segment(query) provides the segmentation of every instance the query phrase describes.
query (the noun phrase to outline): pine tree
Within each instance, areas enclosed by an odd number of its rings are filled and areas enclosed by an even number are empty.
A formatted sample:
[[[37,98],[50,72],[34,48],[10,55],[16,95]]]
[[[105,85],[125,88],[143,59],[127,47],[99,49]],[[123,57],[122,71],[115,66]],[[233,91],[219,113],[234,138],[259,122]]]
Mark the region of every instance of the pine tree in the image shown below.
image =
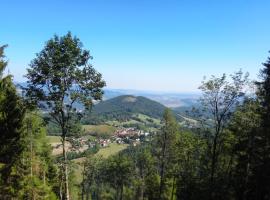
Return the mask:
[[[9,195],[8,189],[13,180],[11,175],[12,171],[12,168],[18,160],[24,148],[22,140],[24,134],[23,129],[23,121],[25,112],[23,104],[21,98],[17,95],[15,86],[12,82],[12,75],[3,76],[7,63],[4,59],[4,50],[6,46],[2,46],[0,49],[0,166],[0,181],[1,187],[0,198],[6,198],[5,196]],[[4,197],[1,195],[5,195]]]
[[[158,153],[159,165],[160,184],[159,187],[159,199],[168,199],[168,187],[167,189],[168,183],[168,179],[172,177],[172,167],[175,160],[175,146],[177,139],[178,131],[178,127],[175,119],[172,113],[169,109],[164,110],[163,121],[163,126],[161,129],[161,131],[158,136],[157,142],[158,150],[157,155]]]
[[[267,61],[263,64],[264,68],[261,71],[261,81],[256,83],[258,87],[258,91],[257,93],[260,104],[261,120],[261,124],[257,142],[256,140],[257,151],[255,152],[257,157],[257,164],[254,170],[255,175],[256,179],[257,188],[256,193],[256,199],[270,199],[270,56]]]
[[[256,189],[257,185],[254,178],[254,174],[253,172],[254,168],[257,164],[257,160],[255,154],[258,147],[256,143],[258,136],[260,125],[261,117],[258,111],[259,105],[257,99],[246,98],[242,105],[238,107],[234,113],[231,121],[229,127],[230,132],[232,132],[233,140],[233,145],[232,152],[234,159],[234,166],[231,171],[232,175],[231,180],[232,189],[234,194],[237,199],[256,199]]]
[[[20,196],[19,197],[23,199],[57,199],[54,191],[52,190],[56,188],[55,183],[57,179],[57,175],[56,170],[52,169],[57,167],[54,165],[51,153],[52,153],[51,147],[46,136],[46,130],[44,124],[42,120],[39,116],[38,112],[32,111],[33,112],[28,112],[24,120],[25,131],[26,133],[23,139],[24,145],[25,147],[20,158],[21,162],[21,166],[16,168],[23,168],[22,174],[23,174],[22,182],[22,186],[19,192]]]

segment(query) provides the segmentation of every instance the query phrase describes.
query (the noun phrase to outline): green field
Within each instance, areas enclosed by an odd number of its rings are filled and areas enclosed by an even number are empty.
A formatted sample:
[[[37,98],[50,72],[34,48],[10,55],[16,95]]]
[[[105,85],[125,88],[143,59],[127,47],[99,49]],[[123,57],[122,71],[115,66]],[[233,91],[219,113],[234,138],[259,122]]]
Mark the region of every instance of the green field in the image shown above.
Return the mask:
[[[47,136],[47,137],[49,141],[49,143],[61,143],[61,137],[59,136]]]
[[[146,120],[149,119],[153,120],[153,122],[152,123],[158,125],[162,124],[161,123],[160,119],[153,118],[146,115],[140,114],[136,114],[136,116],[142,120],[147,123],[151,123],[148,121]]]
[[[123,150],[127,148],[128,146],[128,144],[121,144],[114,143],[110,144],[108,147],[102,148],[100,149],[96,155],[102,156],[103,158],[107,158],[112,155],[114,155]]]
[[[107,158],[110,156],[114,155],[125,149],[130,145],[126,144],[123,144],[111,143],[108,147],[102,148],[98,151],[99,152],[94,155],[99,156],[101,156],[106,159]],[[71,160],[74,162],[72,163],[80,164],[84,162],[85,158],[86,157],[81,157],[83,158],[78,158]]]
[[[140,122],[134,119],[131,119],[125,122],[120,122],[116,120],[107,121],[106,123],[114,126],[117,126],[125,124],[138,123],[138,122],[140,123],[153,124],[160,125],[160,119],[153,118],[143,114],[133,114],[132,118],[133,116],[135,119],[135,117],[140,119],[141,120]],[[153,122],[149,122],[147,119],[153,120]]]
[[[102,136],[108,137],[112,135],[116,130],[116,127],[108,125],[83,125],[83,127],[82,127],[84,132],[88,134],[99,136],[104,137]]]

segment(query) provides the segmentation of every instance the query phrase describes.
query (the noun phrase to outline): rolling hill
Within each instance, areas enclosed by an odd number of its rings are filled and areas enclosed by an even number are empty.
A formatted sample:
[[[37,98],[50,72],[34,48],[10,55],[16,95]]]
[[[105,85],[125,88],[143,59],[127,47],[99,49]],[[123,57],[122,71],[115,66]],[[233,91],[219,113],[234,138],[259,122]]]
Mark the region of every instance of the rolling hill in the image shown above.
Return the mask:
[[[87,116],[88,120],[97,121],[119,120],[123,121],[128,120],[134,116],[134,114],[142,114],[150,117],[159,119],[162,118],[163,113],[166,107],[163,105],[159,103],[144,97],[140,96],[126,95],[122,95],[99,103],[94,106],[91,113]]]

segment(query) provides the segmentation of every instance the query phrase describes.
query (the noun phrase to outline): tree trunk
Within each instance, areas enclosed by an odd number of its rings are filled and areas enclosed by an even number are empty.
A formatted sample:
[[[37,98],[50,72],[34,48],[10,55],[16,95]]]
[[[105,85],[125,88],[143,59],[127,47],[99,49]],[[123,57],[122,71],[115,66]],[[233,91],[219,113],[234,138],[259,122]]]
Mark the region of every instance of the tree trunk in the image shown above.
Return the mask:
[[[63,190],[62,192],[63,184],[63,176],[62,171],[63,173],[63,168],[61,165],[61,172],[60,185],[59,190],[60,200],[64,199],[63,198]]]
[[[217,163],[218,157],[217,151],[218,141],[221,129],[221,124],[218,120],[216,127],[216,130],[213,144],[213,148],[211,162],[211,167],[210,184],[210,199],[214,199],[215,194],[214,187],[215,183],[214,182],[214,175],[215,177]]]
[[[43,184],[45,187],[46,181],[46,175],[45,166],[43,169]]]
[[[165,132],[163,144],[162,149],[161,167],[160,172],[160,180],[159,195],[159,199],[163,198],[161,197],[164,189],[164,178],[165,168],[165,164],[166,148],[166,144],[167,136],[166,132]]]
[[[85,180],[86,182],[85,177],[85,165],[84,163],[83,170],[83,176],[82,181],[83,179],[81,186],[82,190],[81,193],[81,199],[84,200],[85,190]]]
[[[65,144],[66,138],[64,135],[62,138],[63,147],[63,151],[64,163],[63,162],[64,166],[64,173],[63,171],[64,179],[64,193],[63,197],[64,199],[62,200],[67,200],[71,199],[69,197],[69,193],[68,178],[68,168],[67,157]]]
[[[140,199],[143,200],[144,198],[144,186],[145,188],[144,184],[144,180],[142,181],[143,183],[140,187]]]
[[[173,178],[173,183],[171,195],[171,200],[175,199],[174,198],[175,182],[175,175]]]
[[[120,200],[124,199],[123,198],[123,184],[120,189]]]

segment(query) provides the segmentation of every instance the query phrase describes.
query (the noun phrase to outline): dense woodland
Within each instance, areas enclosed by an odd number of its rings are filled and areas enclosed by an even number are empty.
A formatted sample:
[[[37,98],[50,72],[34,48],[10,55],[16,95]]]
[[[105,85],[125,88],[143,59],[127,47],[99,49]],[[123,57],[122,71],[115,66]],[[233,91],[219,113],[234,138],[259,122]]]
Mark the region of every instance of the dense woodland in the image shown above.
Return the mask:
[[[263,200],[270,199],[270,58],[263,64],[258,82],[249,80],[248,75],[240,71],[229,76],[223,75],[219,77],[212,76],[208,79],[204,79],[199,87],[203,94],[198,102],[200,109],[191,109],[190,113],[196,122],[196,126],[182,128],[172,111],[164,108],[160,127],[149,139],[136,146],[130,146],[121,152],[106,158],[96,155],[97,149],[85,152],[81,155],[84,159],[80,166],[82,170],[82,180],[79,184],[74,181],[77,169],[73,167],[72,157],[66,152],[65,141],[71,136],[78,137],[81,128],[80,124],[82,119],[90,119],[100,114],[89,115],[94,101],[101,101],[105,84],[101,74],[95,70],[89,62],[92,58],[88,51],[84,49],[79,39],[69,33],[61,37],[55,36],[46,43],[43,50],[37,54],[30,64],[26,75],[28,83],[21,94],[17,91],[12,79],[12,75],[4,73],[8,63],[4,52],[7,46],[1,46],[0,51],[0,199],[62,199],[103,200],[107,199],[124,200],[175,200],[212,199]],[[63,149],[62,156],[52,156],[52,149],[46,136],[48,124],[53,124],[60,133]],[[108,115],[118,115],[116,111],[108,105]],[[79,112],[76,108],[76,103],[80,103],[84,110]],[[152,104],[135,107],[136,110],[157,104]],[[161,112],[160,109],[151,115]],[[47,109],[46,115],[42,112]],[[101,123],[98,119],[95,123]]]

